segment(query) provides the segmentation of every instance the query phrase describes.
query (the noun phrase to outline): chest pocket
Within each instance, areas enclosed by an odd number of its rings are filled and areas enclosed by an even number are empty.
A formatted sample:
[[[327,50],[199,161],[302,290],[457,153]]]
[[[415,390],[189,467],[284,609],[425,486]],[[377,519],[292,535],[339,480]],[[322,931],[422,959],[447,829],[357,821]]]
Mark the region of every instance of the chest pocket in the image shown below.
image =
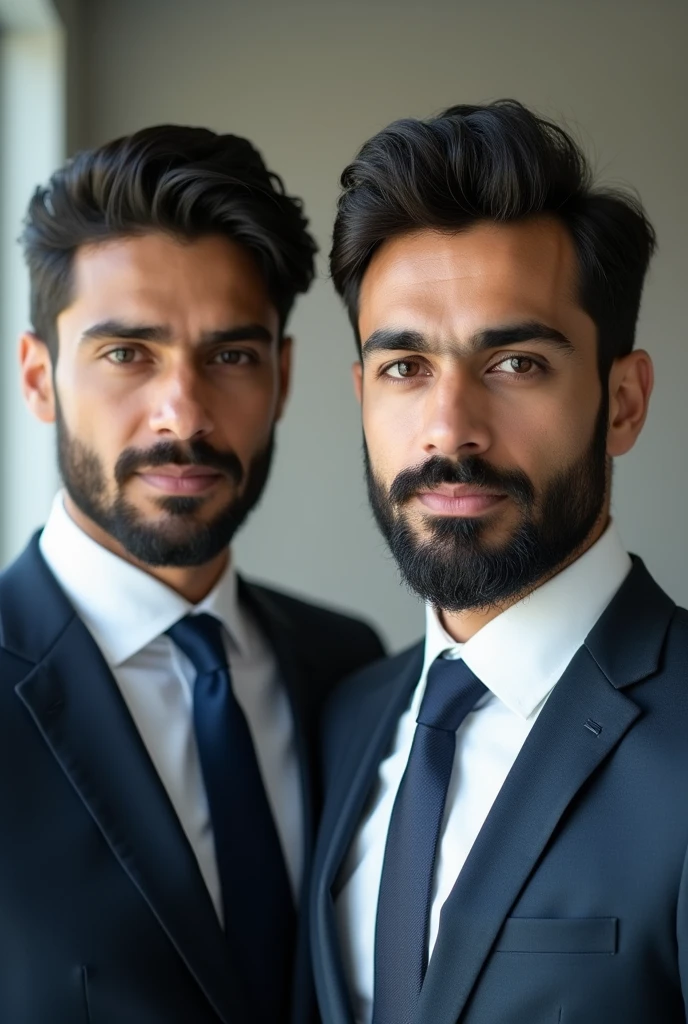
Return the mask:
[[[508,918],[495,942],[494,952],[518,953],[599,954],[614,955],[617,951],[618,918],[575,918],[559,919],[517,918]]]

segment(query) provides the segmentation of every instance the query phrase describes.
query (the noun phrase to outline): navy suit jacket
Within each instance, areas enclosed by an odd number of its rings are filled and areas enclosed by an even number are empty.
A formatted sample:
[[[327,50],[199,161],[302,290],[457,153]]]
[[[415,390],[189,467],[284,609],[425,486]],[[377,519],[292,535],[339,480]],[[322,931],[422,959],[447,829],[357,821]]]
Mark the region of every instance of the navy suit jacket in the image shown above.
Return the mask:
[[[685,1022],[688,986],[688,612],[677,609],[636,558],[630,574],[556,685],[504,784],[443,909],[439,934],[413,1020],[414,1024],[670,1024]],[[316,983],[324,1024],[351,1024],[353,1018],[333,912],[340,870],[402,712],[418,682],[423,656],[422,644],[356,674],[333,699],[326,727],[326,797],[315,860],[311,923]]]
[[[48,570],[35,537],[23,555],[0,576],[0,1022],[9,1024],[249,1024],[253,1017],[242,979],[230,963],[222,930],[192,851],[101,652]],[[338,679],[381,654],[376,634],[360,622],[247,583],[241,583],[241,600],[249,604],[274,648],[292,705],[303,783],[307,878],[320,794],[313,763],[322,700]],[[314,1004],[308,961],[307,914],[303,914],[297,949],[284,952],[296,961],[292,1024],[312,1020]]]

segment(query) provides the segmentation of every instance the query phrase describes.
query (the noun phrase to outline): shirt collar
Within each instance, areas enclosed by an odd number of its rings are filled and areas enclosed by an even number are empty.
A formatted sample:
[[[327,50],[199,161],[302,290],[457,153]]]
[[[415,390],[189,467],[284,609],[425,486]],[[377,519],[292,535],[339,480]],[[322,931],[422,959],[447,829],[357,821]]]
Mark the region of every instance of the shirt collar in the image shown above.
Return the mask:
[[[427,627],[423,679],[434,659],[443,654],[455,658],[461,657],[490,691],[516,714],[525,719],[532,714],[552,689],[629,572],[632,564],[614,525],[611,521],[603,535],[578,559],[551,579],[488,623],[464,644],[457,644],[445,630],[435,609],[428,605],[426,611]]]
[[[81,530],[65,510],[63,492],[56,496],[40,541],[40,548],[45,561],[80,617],[96,640],[110,666],[117,667],[147,646],[180,619],[191,612],[206,612],[215,616],[223,623],[234,646],[241,652],[247,643],[245,623],[239,606],[237,575],[231,563],[209,595],[196,607],[156,578],[104,548]]]

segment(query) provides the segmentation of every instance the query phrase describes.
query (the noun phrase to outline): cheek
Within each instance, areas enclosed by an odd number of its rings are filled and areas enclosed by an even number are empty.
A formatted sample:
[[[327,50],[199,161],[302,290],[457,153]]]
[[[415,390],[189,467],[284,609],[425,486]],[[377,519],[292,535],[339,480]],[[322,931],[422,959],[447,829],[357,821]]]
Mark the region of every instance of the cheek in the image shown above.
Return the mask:
[[[141,406],[135,391],[127,395],[121,395],[117,401],[111,401],[103,390],[91,388],[86,383],[68,374],[61,376],[56,374],[56,391],[60,408],[60,417],[71,440],[79,443],[97,456],[107,476],[111,476],[117,459],[125,449],[140,447],[150,440],[141,436],[140,425],[142,421]]]
[[[214,425],[213,436],[207,439],[220,448],[231,448],[241,457],[245,455],[248,460],[256,452],[264,448],[269,438],[275,423],[279,401],[279,390],[274,380],[269,386],[263,387],[250,386],[233,388],[231,393],[226,391],[212,400],[212,407],[209,411]]]
[[[495,464],[508,468],[516,468],[524,472],[538,490],[574,461],[588,445],[592,437],[595,416],[594,412],[578,408],[574,411],[557,403],[543,404],[536,409],[521,410],[519,415],[513,415],[504,419],[495,431],[493,450],[488,456]]]
[[[400,407],[398,403],[388,403],[384,401],[366,401],[365,390],[362,405],[362,423],[370,460],[377,476],[387,482],[391,481],[399,471],[423,460],[417,449],[418,417],[412,410]]]
[[[141,404],[140,388],[132,385],[132,381],[104,371],[99,363],[82,365],[62,358],[58,362],[56,374],[56,387],[66,418],[81,419],[96,425],[100,420],[113,425],[119,420],[130,418],[133,413]]]

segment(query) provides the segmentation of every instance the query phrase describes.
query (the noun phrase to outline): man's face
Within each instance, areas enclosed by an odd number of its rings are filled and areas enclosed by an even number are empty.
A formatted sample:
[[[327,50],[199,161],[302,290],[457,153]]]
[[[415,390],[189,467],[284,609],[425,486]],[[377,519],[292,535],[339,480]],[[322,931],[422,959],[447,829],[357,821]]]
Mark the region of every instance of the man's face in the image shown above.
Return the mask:
[[[261,493],[269,468],[275,422],[281,413],[288,385],[290,351],[287,342],[280,345],[278,316],[251,255],[230,240],[213,236],[190,242],[155,233],[86,247],[76,253],[72,303],[58,316],[58,356],[55,371],[56,410],[60,466],[68,495],[79,510],[137,560],[150,565],[188,566],[206,564],[224,548]]]
[[[566,229],[554,220],[542,218],[510,225],[482,224],[454,234],[426,230],[389,240],[375,253],[361,286],[359,327],[362,341],[362,367],[355,372],[362,404],[369,488],[373,510],[408,583],[423,597],[448,612],[495,606],[523,593],[575,556],[602,529],[608,489],[607,428],[608,402],[598,375],[596,327],[578,303],[576,255]]]

